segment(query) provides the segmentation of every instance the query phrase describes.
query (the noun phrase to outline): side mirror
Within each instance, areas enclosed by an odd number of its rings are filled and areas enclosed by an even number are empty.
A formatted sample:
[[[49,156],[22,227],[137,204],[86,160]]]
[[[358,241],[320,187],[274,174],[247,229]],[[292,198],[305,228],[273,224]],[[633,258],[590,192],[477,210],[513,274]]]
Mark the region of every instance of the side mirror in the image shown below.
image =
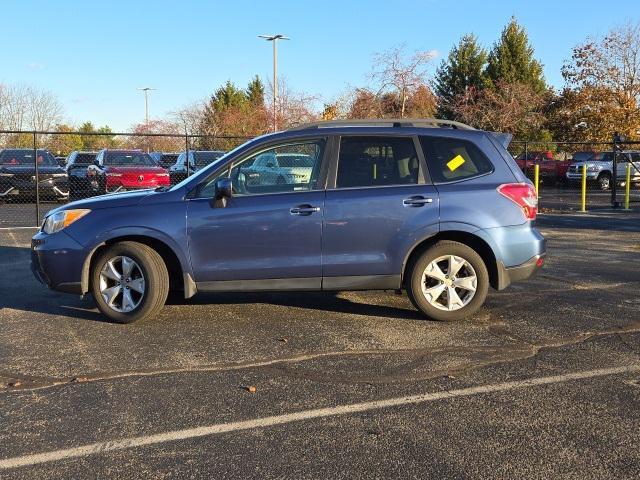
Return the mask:
[[[213,201],[213,207],[226,207],[227,201],[229,199],[232,197],[232,180],[228,178],[222,178],[217,180],[215,186],[215,191]]]

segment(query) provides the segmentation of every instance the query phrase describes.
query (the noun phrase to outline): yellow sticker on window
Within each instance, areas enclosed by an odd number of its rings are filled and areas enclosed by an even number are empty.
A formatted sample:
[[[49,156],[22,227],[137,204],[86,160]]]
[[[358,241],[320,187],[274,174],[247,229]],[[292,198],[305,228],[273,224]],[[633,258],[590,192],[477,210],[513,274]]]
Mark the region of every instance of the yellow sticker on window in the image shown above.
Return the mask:
[[[447,165],[450,171],[454,171],[458,168],[465,163],[465,159],[459,154],[458,155],[448,162]]]

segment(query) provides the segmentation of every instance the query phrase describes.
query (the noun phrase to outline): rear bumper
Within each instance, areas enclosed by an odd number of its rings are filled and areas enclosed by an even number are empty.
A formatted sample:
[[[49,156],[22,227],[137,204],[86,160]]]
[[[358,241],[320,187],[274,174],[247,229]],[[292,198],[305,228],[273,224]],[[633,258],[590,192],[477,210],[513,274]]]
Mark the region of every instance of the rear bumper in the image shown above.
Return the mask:
[[[498,263],[498,277],[499,281],[497,290],[502,290],[508,287],[512,283],[528,279],[536,275],[544,264],[546,253],[542,253],[544,254],[536,255],[522,264],[507,268],[500,260]]]

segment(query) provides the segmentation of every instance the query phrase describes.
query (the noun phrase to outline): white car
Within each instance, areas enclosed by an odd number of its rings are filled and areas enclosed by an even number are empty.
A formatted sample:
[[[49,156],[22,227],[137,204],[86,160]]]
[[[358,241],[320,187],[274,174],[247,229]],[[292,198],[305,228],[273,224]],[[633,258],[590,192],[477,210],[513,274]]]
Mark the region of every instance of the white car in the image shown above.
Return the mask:
[[[300,153],[279,153],[267,152],[257,156],[251,166],[243,168],[242,172],[245,176],[249,185],[258,183],[262,185],[293,184],[305,184],[309,183],[312,173],[314,162],[313,158],[309,155]]]

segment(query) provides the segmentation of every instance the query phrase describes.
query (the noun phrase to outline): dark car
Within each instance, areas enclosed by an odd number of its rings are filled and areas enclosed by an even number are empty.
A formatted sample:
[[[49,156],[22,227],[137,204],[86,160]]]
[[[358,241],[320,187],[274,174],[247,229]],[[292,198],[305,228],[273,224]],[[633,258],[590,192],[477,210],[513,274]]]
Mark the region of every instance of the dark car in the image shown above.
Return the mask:
[[[88,176],[88,167],[94,164],[98,152],[84,151],[73,151],[67,158],[65,167],[69,180],[70,197],[72,200],[79,199],[95,194],[93,190],[91,182]]]
[[[214,162],[225,154],[225,152],[216,150],[208,151],[201,150],[197,151],[190,150],[188,153],[189,162],[187,164],[187,156],[186,152],[181,152],[173,165],[169,167],[169,171],[172,185],[178,183],[186,178],[190,175]]]
[[[456,122],[432,119],[322,122],[252,139],[171,188],[125,193],[78,201],[49,212],[40,231],[32,238],[32,268],[36,277],[53,289],[78,294],[91,293],[100,311],[113,321],[126,323],[155,315],[164,304],[170,289],[190,298],[198,292],[386,290],[405,289],[414,305],[431,319],[453,321],[471,315],[483,305],[490,286],[499,291],[536,273],[544,263],[545,241],[533,224],[537,210],[536,191],[506,149],[512,136],[477,130]],[[285,183],[261,182],[262,175],[250,181],[245,172],[264,154],[285,158],[288,154],[310,158],[310,177],[285,176]]]
[[[154,160],[157,164],[163,168],[168,169],[173,165],[174,165],[180,154],[177,152],[150,152],[149,154]]]
[[[34,149],[5,149],[0,151],[0,199],[33,199],[37,196],[36,188],[38,188],[40,200],[49,201],[64,201],[68,199],[69,193],[67,174],[58,164],[52,154],[46,150],[37,150],[34,161]],[[36,161],[37,161],[38,182],[36,182]]]
[[[150,155],[139,150],[120,150],[104,149],[97,154],[94,164],[88,167],[87,172],[92,191],[96,194],[113,193],[122,191],[155,188],[161,186],[169,186],[169,175],[167,170],[157,165]]]

